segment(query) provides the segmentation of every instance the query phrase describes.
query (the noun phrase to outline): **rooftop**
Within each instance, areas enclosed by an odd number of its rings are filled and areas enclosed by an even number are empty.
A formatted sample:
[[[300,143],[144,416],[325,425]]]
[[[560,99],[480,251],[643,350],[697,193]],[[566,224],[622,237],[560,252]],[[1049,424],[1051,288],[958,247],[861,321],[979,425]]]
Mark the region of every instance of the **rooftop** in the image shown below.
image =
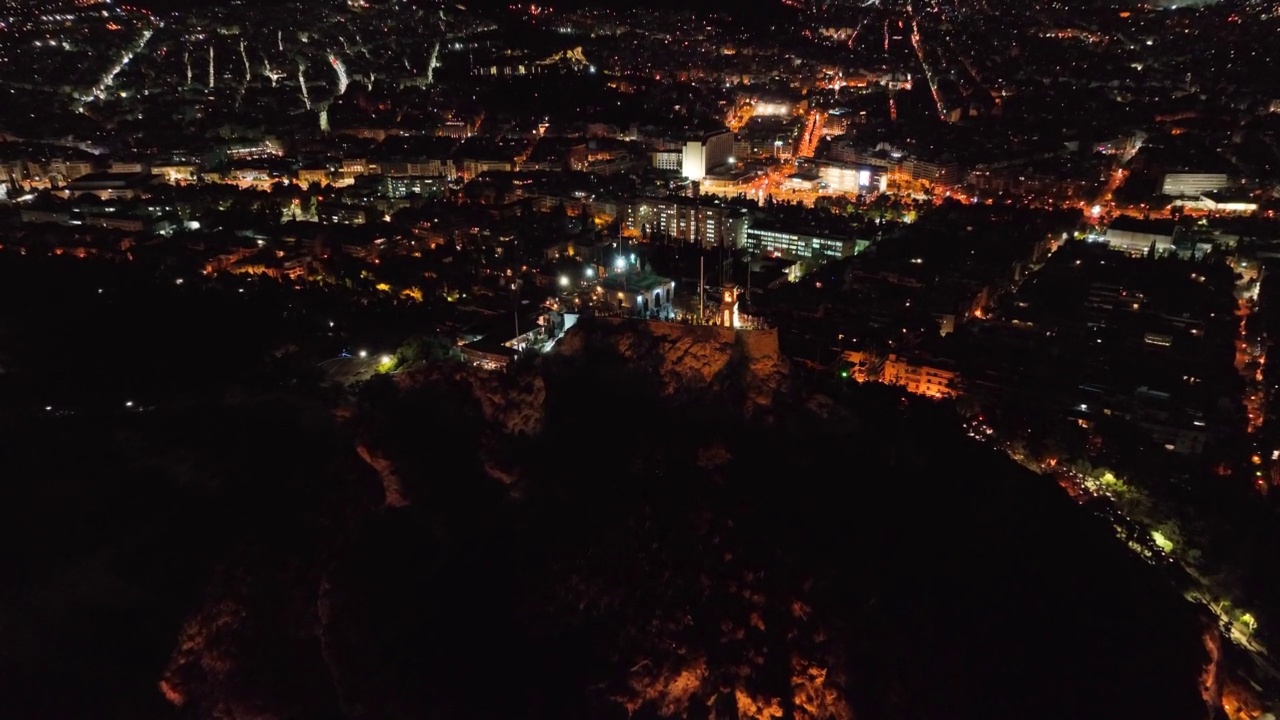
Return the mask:
[[[92,189],[121,188],[144,185],[153,181],[157,177],[147,172],[131,173],[95,172],[80,177],[68,183],[67,187],[72,190],[81,189]]]
[[[636,291],[652,291],[675,281],[649,272],[629,272],[624,274],[612,275],[601,280],[601,287],[610,291],[618,291],[624,288]]]

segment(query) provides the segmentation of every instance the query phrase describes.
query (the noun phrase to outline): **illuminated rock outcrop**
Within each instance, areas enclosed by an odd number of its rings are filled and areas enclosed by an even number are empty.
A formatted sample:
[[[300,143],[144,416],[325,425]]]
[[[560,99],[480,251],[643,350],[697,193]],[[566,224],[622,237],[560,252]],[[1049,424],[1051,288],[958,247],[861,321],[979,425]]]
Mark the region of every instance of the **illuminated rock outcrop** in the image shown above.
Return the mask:
[[[743,409],[749,416],[767,408],[786,387],[790,368],[780,352],[776,330],[737,330],[715,326],[697,326],[658,322],[639,322],[605,318],[596,318],[577,324],[557,345],[557,355],[575,358],[584,354],[614,354],[635,365],[637,371],[651,373],[658,380],[660,392],[667,398],[734,388],[742,395]]]

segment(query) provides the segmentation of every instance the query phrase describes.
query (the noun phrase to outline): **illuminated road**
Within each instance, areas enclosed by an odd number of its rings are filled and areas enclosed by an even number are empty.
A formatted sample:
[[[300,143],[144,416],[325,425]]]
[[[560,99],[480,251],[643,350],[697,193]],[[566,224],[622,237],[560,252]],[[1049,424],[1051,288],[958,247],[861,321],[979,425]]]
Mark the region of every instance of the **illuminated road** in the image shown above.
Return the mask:
[[[809,115],[806,126],[797,141],[795,151],[795,157],[812,158],[816,151],[817,146],[822,137],[822,132],[826,117],[826,112],[819,110],[812,110]]]
[[[116,77],[143,48],[154,34],[154,30],[148,29],[122,54],[120,59],[111,67],[90,93],[93,98],[101,99],[105,98],[108,91],[114,86]],[[80,102],[79,106],[81,110],[87,98]]]
[[[911,29],[910,38],[913,48],[926,77],[939,119],[945,122],[948,117],[937,90],[937,82],[932,69],[926,59],[925,44],[919,30],[916,14],[910,3],[908,3],[907,10],[910,17]],[[887,49],[887,37],[886,39],[886,51]]]
[[[1113,201],[1114,192],[1123,182],[1127,173],[1123,168],[1116,168],[1110,173],[1106,182],[1092,202],[1081,202],[1080,206],[1083,211],[1096,219],[1102,215],[1107,214],[1114,210]],[[1094,208],[1098,209],[1095,214]]]

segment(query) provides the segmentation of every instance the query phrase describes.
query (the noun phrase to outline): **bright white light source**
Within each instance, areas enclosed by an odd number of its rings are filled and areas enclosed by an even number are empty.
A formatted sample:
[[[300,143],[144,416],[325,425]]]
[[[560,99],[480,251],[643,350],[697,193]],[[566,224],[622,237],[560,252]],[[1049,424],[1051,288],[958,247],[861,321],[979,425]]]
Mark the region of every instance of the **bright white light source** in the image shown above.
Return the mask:
[[[1091,209],[1091,215],[1095,217],[1099,216],[1102,211],[1101,205],[1094,205]]]
[[[361,359],[367,358],[368,354],[369,353],[365,350],[360,350],[358,354]]]
[[[626,259],[619,255],[615,262],[615,268],[620,271],[626,269]]]
[[[563,275],[559,277],[559,282],[560,286],[564,287],[568,287],[570,285],[570,281],[568,277]]]
[[[389,355],[383,355],[380,359],[381,364],[386,365],[391,365],[393,358]]]
[[[125,407],[130,408],[134,406],[134,402],[130,400],[125,402]]]
[[[595,270],[589,267],[585,269],[585,274],[587,278],[593,278],[595,274]]]

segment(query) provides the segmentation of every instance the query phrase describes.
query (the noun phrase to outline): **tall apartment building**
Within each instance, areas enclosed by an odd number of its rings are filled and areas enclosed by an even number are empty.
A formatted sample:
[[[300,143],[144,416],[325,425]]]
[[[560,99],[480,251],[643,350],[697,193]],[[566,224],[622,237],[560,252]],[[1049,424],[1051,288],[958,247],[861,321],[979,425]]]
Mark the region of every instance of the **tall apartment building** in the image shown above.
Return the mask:
[[[727,129],[708,133],[699,137],[690,139],[685,142],[682,152],[682,174],[691,180],[699,181],[711,171],[728,164],[733,156],[734,134]]]
[[[672,150],[657,150],[651,153],[651,161],[654,168],[660,170],[681,171],[683,167],[683,152]]]
[[[739,247],[745,242],[748,219],[746,210],[714,204],[701,203],[691,198],[674,197],[661,199],[638,199],[619,209],[623,216],[623,223],[626,230],[651,236],[661,235],[680,242],[698,243],[705,247]]]

